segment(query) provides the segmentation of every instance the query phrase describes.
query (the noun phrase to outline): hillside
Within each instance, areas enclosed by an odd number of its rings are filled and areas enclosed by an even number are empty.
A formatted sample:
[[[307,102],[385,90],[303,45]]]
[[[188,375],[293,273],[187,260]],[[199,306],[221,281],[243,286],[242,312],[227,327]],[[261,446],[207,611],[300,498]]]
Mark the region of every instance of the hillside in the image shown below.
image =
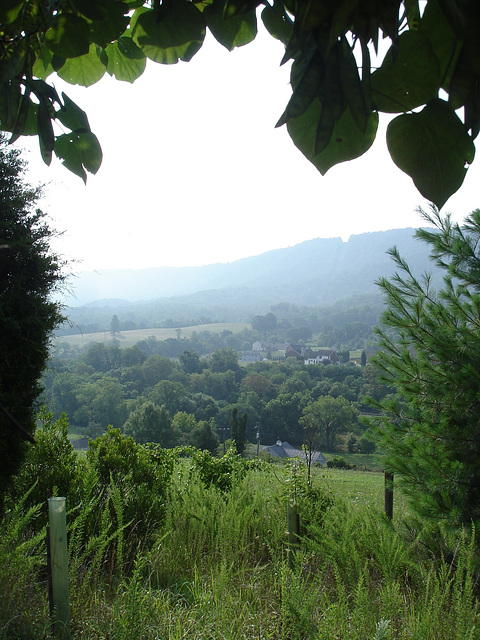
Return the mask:
[[[59,334],[87,333],[109,330],[112,314],[118,314],[123,330],[156,327],[171,328],[219,322],[250,322],[254,316],[274,311],[279,317],[297,325],[296,308],[301,308],[303,317],[307,308],[325,309],[325,321],[335,325],[334,316],[339,312],[341,322],[354,321],[376,322],[383,304],[374,281],[380,277],[394,272],[393,262],[386,252],[395,245],[417,275],[426,271],[435,272],[425,244],[415,240],[413,228],[351,236],[347,243],[338,238],[312,240],[231,263],[185,268],[163,268],[139,270],[117,270],[79,273],[69,284],[77,297],[66,300],[70,325],[62,328]]]
[[[162,267],[151,269],[127,270],[105,270],[78,273],[68,282],[75,296],[66,299],[67,306],[77,307],[93,303],[97,306],[120,306],[163,298],[182,298],[201,293],[201,299],[210,301],[247,298],[254,304],[261,299],[269,305],[284,301],[295,304],[313,306],[332,303],[347,297],[375,292],[374,281],[380,276],[392,273],[393,267],[391,259],[385,254],[394,244],[416,271],[430,268],[426,246],[413,238],[413,228],[387,231],[354,235],[346,243],[339,238],[323,239],[319,238],[230,263],[180,268]]]

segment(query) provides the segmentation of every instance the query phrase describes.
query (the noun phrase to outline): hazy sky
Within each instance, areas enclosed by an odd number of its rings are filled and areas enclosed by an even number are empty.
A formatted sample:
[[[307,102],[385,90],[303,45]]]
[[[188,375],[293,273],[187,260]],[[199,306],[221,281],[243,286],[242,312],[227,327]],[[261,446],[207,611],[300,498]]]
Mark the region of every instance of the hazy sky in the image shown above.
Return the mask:
[[[288,67],[279,68],[284,47],[262,31],[254,43],[230,53],[210,37],[191,62],[168,66],[148,62],[145,74],[132,85],[111,80],[107,75],[96,85],[86,89],[54,81],[58,90],[63,90],[87,112],[93,132],[99,137],[105,157],[97,175],[88,177],[87,186],[54,159],[50,168],[41,162],[36,139],[28,142],[29,180],[35,185],[39,180],[49,184],[41,207],[52,215],[52,226],[65,233],[55,246],[68,260],[74,260],[73,270],[199,265],[232,261],[315,238],[343,237],[365,232],[418,226],[421,221],[414,208],[429,205],[417,192],[410,178],[394,166],[385,147],[385,122],[381,123],[376,143],[361,159],[338,165],[322,177],[292,144],[285,127],[273,128],[290,96]],[[459,194],[452,197],[443,208],[459,220],[480,204],[477,194],[480,181],[480,159],[476,159]]]

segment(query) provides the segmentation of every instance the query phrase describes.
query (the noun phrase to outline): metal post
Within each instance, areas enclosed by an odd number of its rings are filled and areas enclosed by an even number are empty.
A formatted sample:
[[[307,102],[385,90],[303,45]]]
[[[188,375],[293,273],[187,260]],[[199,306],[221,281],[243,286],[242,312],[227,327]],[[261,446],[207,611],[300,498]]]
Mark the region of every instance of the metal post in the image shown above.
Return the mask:
[[[70,640],[69,599],[68,560],[66,523],[66,499],[62,497],[48,498],[49,522],[49,534],[48,538],[50,559],[51,609],[53,618],[53,626],[55,634],[59,637],[66,640]]]

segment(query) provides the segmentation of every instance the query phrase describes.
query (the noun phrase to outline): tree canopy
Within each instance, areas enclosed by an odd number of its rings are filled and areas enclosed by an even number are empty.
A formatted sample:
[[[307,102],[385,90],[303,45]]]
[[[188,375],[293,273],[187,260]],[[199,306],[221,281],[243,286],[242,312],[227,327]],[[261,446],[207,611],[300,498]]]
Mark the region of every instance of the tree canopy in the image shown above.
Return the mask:
[[[88,86],[100,80],[106,73],[122,81],[133,82],[144,72],[147,59],[165,65],[190,60],[202,46],[207,30],[228,50],[250,43],[256,36],[258,15],[270,34],[286,46],[281,64],[291,61],[292,95],[276,126],[286,125],[294,143],[322,174],[338,163],[356,158],[369,150],[376,136],[379,113],[396,114],[387,127],[387,143],[392,159],[399,168],[411,176],[420,193],[440,208],[461,185],[475,154],[474,140],[480,128],[480,103],[477,89],[480,76],[480,4],[475,0],[383,0],[379,2],[324,0],[306,2],[299,0],[127,0],[59,0],[53,3],[42,0],[4,0],[0,9],[0,125],[15,140],[24,135],[38,135],[42,157],[48,165],[54,153],[67,168],[86,180],[87,172],[96,173],[103,157],[98,139],[91,130],[86,113],[63,92],[59,95],[49,78],[54,72],[67,83]],[[383,38],[391,44],[378,69],[372,62],[372,55],[380,53]]]

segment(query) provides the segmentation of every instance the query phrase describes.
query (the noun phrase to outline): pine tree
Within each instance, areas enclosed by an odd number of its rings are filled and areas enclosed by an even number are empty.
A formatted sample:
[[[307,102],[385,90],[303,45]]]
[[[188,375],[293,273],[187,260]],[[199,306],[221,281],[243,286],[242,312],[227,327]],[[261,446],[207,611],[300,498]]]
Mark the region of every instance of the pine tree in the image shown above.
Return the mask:
[[[5,138],[0,138],[0,378],[0,453],[2,461],[0,468],[0,496],[2,496],[10,478],[20,466],[27,444],[35,429],[36,401],[41,389],[39,381],[48,357],[49,341],[53,330],[62,320],[60,304],[52,300],[52,294],[61,284],[63,280],[61,259],[50,250],[50,242],[54,234],[46,222],[46,215],[34,206],[42,195],[41,187],[33,188],[24,182],[25,163],[21,160],[19,151],[8,147]]]
[[[387,307],[383,315],[384,328],[378,330],[383,350],[374,361],[382,373],[382,379],[396,388],[397,398],[378,403],[384,414],[375,427],[379,445],[386,452],[385,463],[388,469],[395,472],[396,479],[409,496],[418,513],[424,516],[442,519],[454,527],[480,522],[480,210],[475,210],[462,225],[452,223],[450,215],[442,218],[433,207],[430,213],[420,211],[426,221],[437,229],[417,231],[417,237],[431,246],[431,257],[444,275],[442,287],[435,291],[430,276],[416,277],[395,248],[390,253],[399,271],[389,280],[382,278],[378,283],[386,299]]]

